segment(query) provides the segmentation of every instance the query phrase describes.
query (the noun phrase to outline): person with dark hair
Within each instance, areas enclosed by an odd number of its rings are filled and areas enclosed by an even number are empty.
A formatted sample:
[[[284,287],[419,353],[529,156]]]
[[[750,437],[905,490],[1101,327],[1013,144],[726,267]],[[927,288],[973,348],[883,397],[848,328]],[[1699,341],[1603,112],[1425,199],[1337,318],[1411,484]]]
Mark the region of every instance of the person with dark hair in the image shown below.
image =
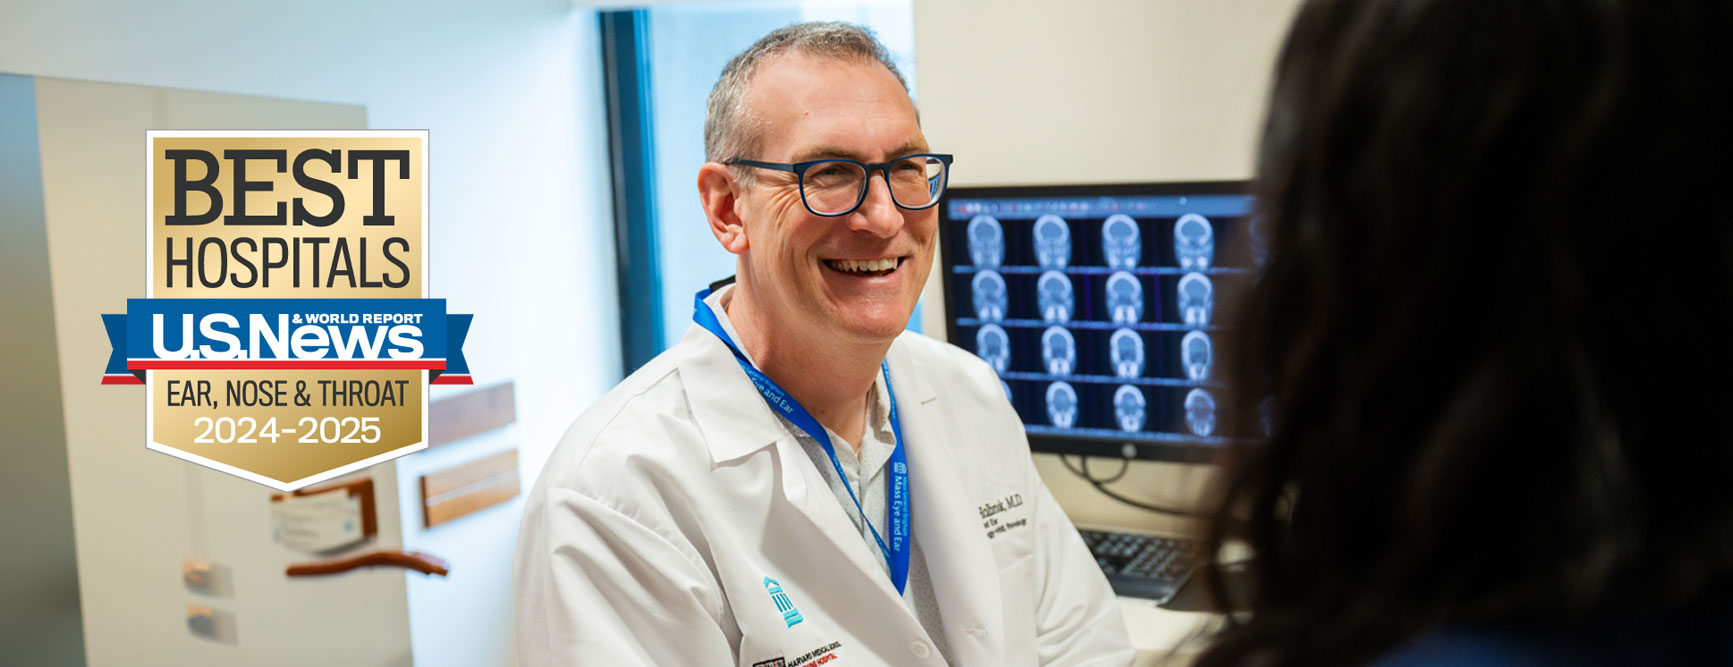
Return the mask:
[[[1271,252],[1263,273],[1231,313],[1232,422],[1241,434],[1261,433],[1258,405],[1267,401],[1267,437],[1226,451],[1217,512],[1204,530],[1209,547],[1242,540],[1252,548],[1251,592],[1231,600],[1219,571],[1211,577],[1219,600],[1243,610],[1199,658],[1200,665],[1377,664],[1733,664],[1733,384],[1723,374],[1733,370],[1733,213],[1725,195],[1733,152],[1733,3],[1650,0],[1475,2],[1440,0],[1311,0],[1302,6],[1280,58],[1255,184]]]

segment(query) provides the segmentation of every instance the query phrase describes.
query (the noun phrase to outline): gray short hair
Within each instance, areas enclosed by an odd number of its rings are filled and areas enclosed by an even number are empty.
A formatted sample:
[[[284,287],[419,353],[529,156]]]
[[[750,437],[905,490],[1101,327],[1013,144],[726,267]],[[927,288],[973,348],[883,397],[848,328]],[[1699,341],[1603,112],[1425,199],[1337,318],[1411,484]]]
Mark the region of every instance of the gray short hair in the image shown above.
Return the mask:
[[[758,68],[778,55],[790,52],[840,59],[866,59],[881,63],[893,74],[906,92],[908,84],[887,50],[867,28],[843,22],[807,22],[790,25],[773,31],[733,58],[726,64],[708,99],[704,136],[707,161],[719,161],[734,157],[758,157],[760,134],[757,119],[750,116],[744,104],[745,93]]]

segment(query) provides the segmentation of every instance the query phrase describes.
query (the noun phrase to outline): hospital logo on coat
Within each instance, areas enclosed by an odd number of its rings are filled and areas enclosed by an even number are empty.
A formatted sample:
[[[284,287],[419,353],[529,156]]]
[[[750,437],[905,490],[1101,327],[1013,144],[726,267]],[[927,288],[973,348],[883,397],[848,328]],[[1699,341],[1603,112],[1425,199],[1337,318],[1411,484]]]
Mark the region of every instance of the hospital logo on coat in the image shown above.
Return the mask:
[[[781,613],[788,627],[792,627],[801,622],[803,618],[783,590],[779,582],[769,577],[765,577],[763,583],[773,602]]]

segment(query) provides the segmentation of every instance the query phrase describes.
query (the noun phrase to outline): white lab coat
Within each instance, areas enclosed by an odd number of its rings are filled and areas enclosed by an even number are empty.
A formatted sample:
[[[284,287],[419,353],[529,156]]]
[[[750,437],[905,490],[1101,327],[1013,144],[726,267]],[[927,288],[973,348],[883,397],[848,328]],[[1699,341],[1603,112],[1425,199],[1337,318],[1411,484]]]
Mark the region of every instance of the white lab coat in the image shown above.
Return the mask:
[[[680,343],[633,374],[579,419],[565,435],[528,498],[514,565],[519,663],[523,665],[830,666],[943,664],[929,637],[883,571],[881,551],[865,542],[788,426],[772,413],[720,340],[694,325]],[[991,368],[963,350],[914,334],[903,334],[887,354],[910,470],[913,533],[926,557],[951,656],[959,665],[989,667],[1024,665],[1129,665],[1133,655],[1114,595],[1090,553],[1035,471],[1021,425]],[[771,593],[773,581],[800,617],[792,624]]]

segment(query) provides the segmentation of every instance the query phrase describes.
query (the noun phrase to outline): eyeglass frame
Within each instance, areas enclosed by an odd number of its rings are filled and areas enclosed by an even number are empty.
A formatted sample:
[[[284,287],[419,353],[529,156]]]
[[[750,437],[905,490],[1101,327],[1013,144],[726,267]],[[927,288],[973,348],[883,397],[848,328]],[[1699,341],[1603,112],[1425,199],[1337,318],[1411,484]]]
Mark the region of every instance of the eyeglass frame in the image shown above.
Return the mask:
[[[926,204],[918,206],[907,206],[898,201],[889,181],[889,167],[908,158],[924,157],[938,159],[944,166],[938,194],[942,195],[948,186],[949,171],[955,157],[951,154],[916,153],[897,157],[883,163],[867,163],[845,158],[825,158],[794,163],[783,163],[752,160],[735,157],[722,161],[723,165],[751,167],[795,174],[803,205],[812,214],[821,217],[842,217],[854,213],[864,201],[870,188],[870,182],[874,172],[883,172],[887,185],[887,190],[894,205],[904,210],[924,210],[936,206],[941,198],[936,196]],[[833,162],[852,164],[863,169],[865,176],[856,203],[839,213],[819,213],[808,203],[804,185],[805,173],[814,166]]]

